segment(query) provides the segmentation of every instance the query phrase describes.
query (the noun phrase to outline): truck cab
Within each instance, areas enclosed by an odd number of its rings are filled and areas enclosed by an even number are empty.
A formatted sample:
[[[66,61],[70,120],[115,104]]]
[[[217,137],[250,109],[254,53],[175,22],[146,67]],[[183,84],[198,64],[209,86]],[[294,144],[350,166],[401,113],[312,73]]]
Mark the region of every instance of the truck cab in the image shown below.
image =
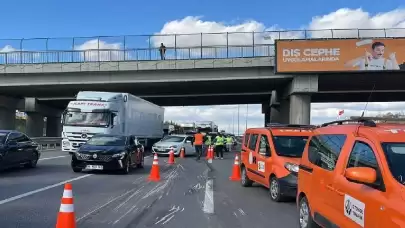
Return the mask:
[[[106,97],[106,93],[98,92],[79,92],[76,100],[70,102],[63,114],[62,119],[63,130],[62,133],[63,140],[62,141],[62,151],[71,152],[76,152],[82,144],[84,144],[89,139],[96,134],[125,134],[125,124],[119,124],[123,118],[124,110],[125,106],[123,105],[125,98],[121,93],[110,93]]]

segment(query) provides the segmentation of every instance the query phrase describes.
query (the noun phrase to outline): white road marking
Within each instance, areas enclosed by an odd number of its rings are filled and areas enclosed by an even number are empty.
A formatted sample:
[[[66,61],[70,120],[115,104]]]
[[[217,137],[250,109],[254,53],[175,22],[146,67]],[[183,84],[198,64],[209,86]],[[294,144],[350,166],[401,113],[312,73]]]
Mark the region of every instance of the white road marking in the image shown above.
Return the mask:
[[[207,179],[205,190],[204,206],[203,209],[204,213],[214,214],[214,202],[213,185],[213,181],[214,180],[210,179],[208,181]]]
[[[46,160],[55,159],[59,158],[68,157],[68,155],[63,155],[65,156],[60,156],[50,157],[40,158],[39,161]]]
[[[0,205],[8,203],[25,197],[41,192],[63,185],[69,182],[71,182],[85,178],[90,176],[94,174],[86,174],[72,179],[66,180],[56,184],[48,186],[35,190],[28,192],[12,197],[5,199],[0,201]]]

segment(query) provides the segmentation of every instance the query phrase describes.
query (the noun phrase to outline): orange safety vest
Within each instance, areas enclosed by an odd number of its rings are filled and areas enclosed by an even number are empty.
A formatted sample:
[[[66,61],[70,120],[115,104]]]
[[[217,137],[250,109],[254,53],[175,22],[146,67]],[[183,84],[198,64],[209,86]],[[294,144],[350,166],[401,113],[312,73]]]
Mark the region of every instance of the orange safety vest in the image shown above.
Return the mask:
[[[204,138],[203,134],[199,133],[198,133],[194,135],[194,145],[202,145],[203,143],[203,138]]]

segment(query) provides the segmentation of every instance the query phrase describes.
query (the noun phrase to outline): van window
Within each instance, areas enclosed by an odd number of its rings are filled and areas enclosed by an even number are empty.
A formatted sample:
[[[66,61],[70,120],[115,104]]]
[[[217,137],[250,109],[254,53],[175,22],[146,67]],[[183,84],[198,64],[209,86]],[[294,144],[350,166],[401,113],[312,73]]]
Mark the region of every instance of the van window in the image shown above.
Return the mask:
[[[249,142],[249,149],[254,151],[256,150],[256,146],[258,137],[258,134],[254,134],[252,135],[251,136]]]
[[[268,138],[267,135],[261,135],[260,139],[259,148],[259,153],[260,151],[264,151],[269,155],[267,156],[271,156],[271,151]]]
[[[405,171],[404,167],[405,161],[405,143],[401,142],[390,142],[386,143],[382,143],[382,147],[384,151],[388,165],[389,169],[390,169],[391,173],[396,180],[403,185],[405,185]]]
[[[244,142],[244,146],[247,147],[248,145],[248,143],[250,135],[248,132],[246,135],[245,133]]]
[[[354,144],[354,145],[348,161],[347,168],[356,167],[367,167],[375,169],[378,169],[378,164],[374,153],[371,147],[365,143],[358,141]]]
[[[308,153],[308,158],[311,163],[322,168],[330,171],[334,170],[342,148],[346,140],[347,136],[342,134],[329,134],[325,135],[317,135],[312,137],[309,144]]]
[[[279,156],[290,157],[302,157],[303,152],[307,141],[308,140],[308,136],[273,136],[275,151]]]

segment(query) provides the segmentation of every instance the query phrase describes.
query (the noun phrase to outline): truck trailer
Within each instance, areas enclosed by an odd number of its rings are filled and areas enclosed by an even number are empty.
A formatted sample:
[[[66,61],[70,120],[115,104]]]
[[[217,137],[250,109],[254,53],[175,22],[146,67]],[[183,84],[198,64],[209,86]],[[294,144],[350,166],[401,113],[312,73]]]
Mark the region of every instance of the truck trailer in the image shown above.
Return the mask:
[[[205,133],[214,132],[218,132],[218,126],[212,121],[199,121],[195,123],[195,128],[200,131]]]
[[[93,91],[82,91],[77,94],[75,101],[70,101],[62,116],[62,123],[63,127],[62,134],[62,151],[69,152],[76,152],[78,148],[95,134],[111,134],[134,135],[147,148],[151,147],[155,142],[160,140],[163,136],[164,108],[137,97],[128,93],[99,92]]]

